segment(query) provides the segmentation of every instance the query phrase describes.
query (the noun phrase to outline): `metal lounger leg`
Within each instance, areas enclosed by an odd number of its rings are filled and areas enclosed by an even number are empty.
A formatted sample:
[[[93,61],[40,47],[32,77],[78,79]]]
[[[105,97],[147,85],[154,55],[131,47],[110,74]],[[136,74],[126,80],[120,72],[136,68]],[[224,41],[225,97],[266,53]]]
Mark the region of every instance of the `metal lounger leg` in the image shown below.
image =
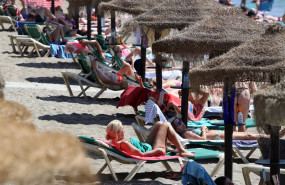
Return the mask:
[[[93,99],[95,100],[106,90],[108,89],[106,87],[102,87],[104,88],[100,88],[102,89],[95,95]]]
[[[249,162],[246,158],[236,146],[233,146],[233,149],[244,162],[245,163],[249,163]]]
[[[140,161],[140,162],[136,164],[136,165],[129,174],[124,180],[125,181],[130,181],[139,170],[145,163],[147,161]]]
[[[219,161],[217,165],[215,167],[210,174],[211,177],[215,176],[220,169],[224,163],[224,153],[223,153],[219,155]]]
[[[21,56],[23,56],[23,53],[18,40],[16,40],[16,44],[20,53]]]
[[[257,147],[253,148],[252,149],[246,156],[247,160],[257,148]]]
[[[15,46],[14,39],[11,35],[10,40],[10,42],[12,46],[12,47],[14,54],[16,51]]]
[[[118,181],[118,179],[112,167],[109,159],[106,152],[102,149],[100,148],[99,148],[98,149],[101,153],[103,156],[106,162],[113,177],[115,181]]]
[[[165,167],[167,171],[169,171],[173,172],[173,170],[169,164],[167,163],[169,162],[163,161],[162,162],[163,166]]]
[[[73,97],[74,96],[72,91],[70,85],[68,78],[68,76],[66,74],[62,73],[63,79],[69,92],[69,95]]]
[[[34,46],[38,55],[38,57],[41,57],[39,50],[35,42],[33,42],[34,44]]]

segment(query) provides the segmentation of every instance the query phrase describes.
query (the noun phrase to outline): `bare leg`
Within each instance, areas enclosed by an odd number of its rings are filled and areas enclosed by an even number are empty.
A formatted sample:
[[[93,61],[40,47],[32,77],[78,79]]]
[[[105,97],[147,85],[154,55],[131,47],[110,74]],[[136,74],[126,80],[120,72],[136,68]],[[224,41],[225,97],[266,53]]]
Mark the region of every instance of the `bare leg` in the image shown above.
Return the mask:
[[[22,7],[25,8],[26,8],[26,5],[25,0],[21,0]]]
[[[192,153],[183,148],[183,147],[180,142],[175,131],[171,125],[170,123],[166,122],[163,123],[160,121],[155,124],[155,125],[149,136],[150,138],[151,139],[147,138],[147,142],[148,141],[152,142],[153,149],[159,148],[166,149],[166,139],[169,139],[170,142],[173,143],[179,152],[179,155],[185,157],[193,157],[196,155]]]
[[[237,108],[240,107],[242,108],[243,119],[243,123],[245,123],[249,111],[250,101],[250,93],[248,89],[246,89],[242,91],[238,97],[236,97],[235,102],[235,108],[234,113],[235,111],[234,119],[236,123],[237,121]],[[238,131],[241,132],[245,132],[246,130],[246,129],[245,125],[242,125],[238,126]],[[235,128],[234,129],[235,131]]]
[[[61,26],[59,25],[57,25],[56,29],[52,32],[51,37],[51,41],[54,42],[58,42],[60,39],[61,36],[63,42],[64,41],[65,41],[63,30]]]
[[[135,77],[134,71],[133,70],[130,64],[127,63],[123,65],[118,72],[120,73],[118,74],[124,75],[122,74],[126,74],[130,76]]]

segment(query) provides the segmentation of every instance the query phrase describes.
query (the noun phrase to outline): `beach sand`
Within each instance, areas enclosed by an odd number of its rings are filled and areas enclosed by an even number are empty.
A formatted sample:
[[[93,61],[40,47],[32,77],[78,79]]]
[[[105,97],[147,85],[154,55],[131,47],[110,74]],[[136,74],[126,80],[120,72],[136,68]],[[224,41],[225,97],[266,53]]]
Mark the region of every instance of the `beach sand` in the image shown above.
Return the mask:
[[[135,121],[133,108],[128,106],[116,108],[120,95],[123,91],[105,91],[95,102],[91,97],[99,89],[93,89],[89,94],[87,99],[81,98],[70,97],[61,76],[61,71],[79,72],[80,70],[77,64],[73,63],[71,59],[62,59],[50,57],[46,58],[35,58],[21,57],[19,53],[13,53],[8,36],[16,32],[1,31],[0,64],[0,72],[3,76],[6,83],[5,92],[5,99],[17,102],[26,106],[31,112],[33,116],[33,122],[37,129],[41,131],[51,131],[66,132],[75,136],[79,135],[99,138],[105,140],[105,133],[106,125],[111,121],[115,119],[122,121],[125,127],[125,134],[127,138],[136,136],[131,125]],[[91,184],[181,184],[181,176],[175,179],[170,178],[170,174],[164,171],[165,169],[161,163],[145,164],[132,181],[128,183],[122,182],[114,182],[108,169],[105,169],[102,176],[98,177],[98,181],[88,183]],[[233,181],[238,185],[244,184],[244,182],[241,170],[243,166],[246,166],[241,159],[235,159],[233,167]],[[91,153],[88,158],[92,172],[96,173],[104,163],[103,158]],[[133,167],[132,165],[127,165],[112,161],[114,169],[118,174],[121,181]],[[209,173],[213,168],[217,161],[203,161],[200,163]],[[251,165],[260,157],[260,151],[256,150],[250,160]],[[178,163],[170,162],[171,167],[179,174],[180,168]],[[68,184],[71,182],[66,182],[57,177],[56,184]],[[253,184],[257,184],[259,178],[252,174]],[[215,178],[224,174],[224,168],[223,166]],[[249,132],[257,132],[253,127]],[[143,111],[143,106],[139,108]],[[76,85],[76,83],[71,84]]]

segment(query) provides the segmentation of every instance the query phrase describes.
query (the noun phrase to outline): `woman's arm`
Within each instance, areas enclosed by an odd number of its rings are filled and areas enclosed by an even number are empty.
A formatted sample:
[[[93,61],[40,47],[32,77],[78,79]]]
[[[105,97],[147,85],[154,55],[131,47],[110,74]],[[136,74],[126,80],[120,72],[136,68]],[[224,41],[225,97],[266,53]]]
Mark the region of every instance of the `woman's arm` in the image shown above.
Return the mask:
[[[130,143],[131,142],[126,141],[122,141],[121,144],[121,149],[129,153],[130,154],[140,156],[149,157],[154,156],[158,156],[165,155],[165,151],[164,153],[162,149],[156,149],[143,153],[137,148]]]
[[[130,143],[131,142],[126,141],[122,141],[121,144],[121,149],[129,153],[130,154],[134,155],[147,157],[160,156],[165,155],[165,151],[162,151],[164,150],[159,148],[143,153],[137,148]]]
[[[183,134],[183,138],[193,140],[206,140],[206,132],[203,132],[203,129],[202,132],[201,136],[199,136],[191,131],[187,131]]]

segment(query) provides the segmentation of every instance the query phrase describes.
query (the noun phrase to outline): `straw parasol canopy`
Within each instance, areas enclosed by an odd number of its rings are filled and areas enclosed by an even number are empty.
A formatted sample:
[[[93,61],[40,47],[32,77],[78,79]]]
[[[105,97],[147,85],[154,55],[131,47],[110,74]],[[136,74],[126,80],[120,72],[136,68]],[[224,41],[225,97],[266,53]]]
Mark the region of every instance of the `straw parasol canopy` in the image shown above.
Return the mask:
[[[75,180],[85,182],[93,180],[85,154],[79,142],[75,137],[68,134],[52,132],[41,132],[36,129],[31,122],[32,118],[30,113],[24,106],[17,103],[3,100],[0,100],[0,125],[2,129],[0,131],[0,144],[1,148],[0,155],[0,184],[52,184],[55,179],[55,175],[60,175],[66,180]]]
[[[253,81],[258,82],[277,82],[284,76],[285,70],[285,28],[278,24],[274,24],[268,26],[264,34],[259,38],[253,39],[239,46],[232,49],[225,54],[212,59],[206,64],[193,69],[189,74],[189,78],[191,79],[191,86],[195,88],[201,85],[212,85],[218,82],[224,82],[225,79],[229,79],[233,82]]]
[[[115,11],[127,13],[134,15],[138,15],[143,13],[147,11],[154,6],[164,2],[164,0],[112,0],[111,2],[105,3],[100,3],[99,7],[100,13],[106,11]]]
[[[224,6],[212,0],[202,0],[204,1],[198,0],[168,0],[160,5],[155,7],[148,11],[138,16],[132,20],[124,24],[124,28],[123,29],[127,31],[136,29],[138,26],[151,28],[156,30],[160,30],[172,28],[177,29],[181,29],[196,22],[205,18],[209,18],[218,10]]]
[[[267,124],[274,126],[284,126],[285,124],[285,113],[284,115],[285,109],[285,81],[284,81],[280,83],[279,83],[272,87],[269,87],[265,89],[257,91],[254,95],[254,105],[255,109],[254,113],[256,122],[258,128],[263,128],[261,129],[266,130],[268,129],[266,125]]]
[[[154,52],[164,52],[169,53],[184,54],[188,53],[192,55],[201,55],[206,53],[210,53],[214,51],[228,51],[230,48],[235,47],[248,40],[254,38],[259,37],[264,31],[263,26],[259,24],[255,21],[243,15],[239,9],[235,8],[226,8],[219,9],[211,18],[202,20],[198,22],[192,26],[188,27],[183,30],[178,34],[169,36],[165,38],[155,42],[152,47]]]

